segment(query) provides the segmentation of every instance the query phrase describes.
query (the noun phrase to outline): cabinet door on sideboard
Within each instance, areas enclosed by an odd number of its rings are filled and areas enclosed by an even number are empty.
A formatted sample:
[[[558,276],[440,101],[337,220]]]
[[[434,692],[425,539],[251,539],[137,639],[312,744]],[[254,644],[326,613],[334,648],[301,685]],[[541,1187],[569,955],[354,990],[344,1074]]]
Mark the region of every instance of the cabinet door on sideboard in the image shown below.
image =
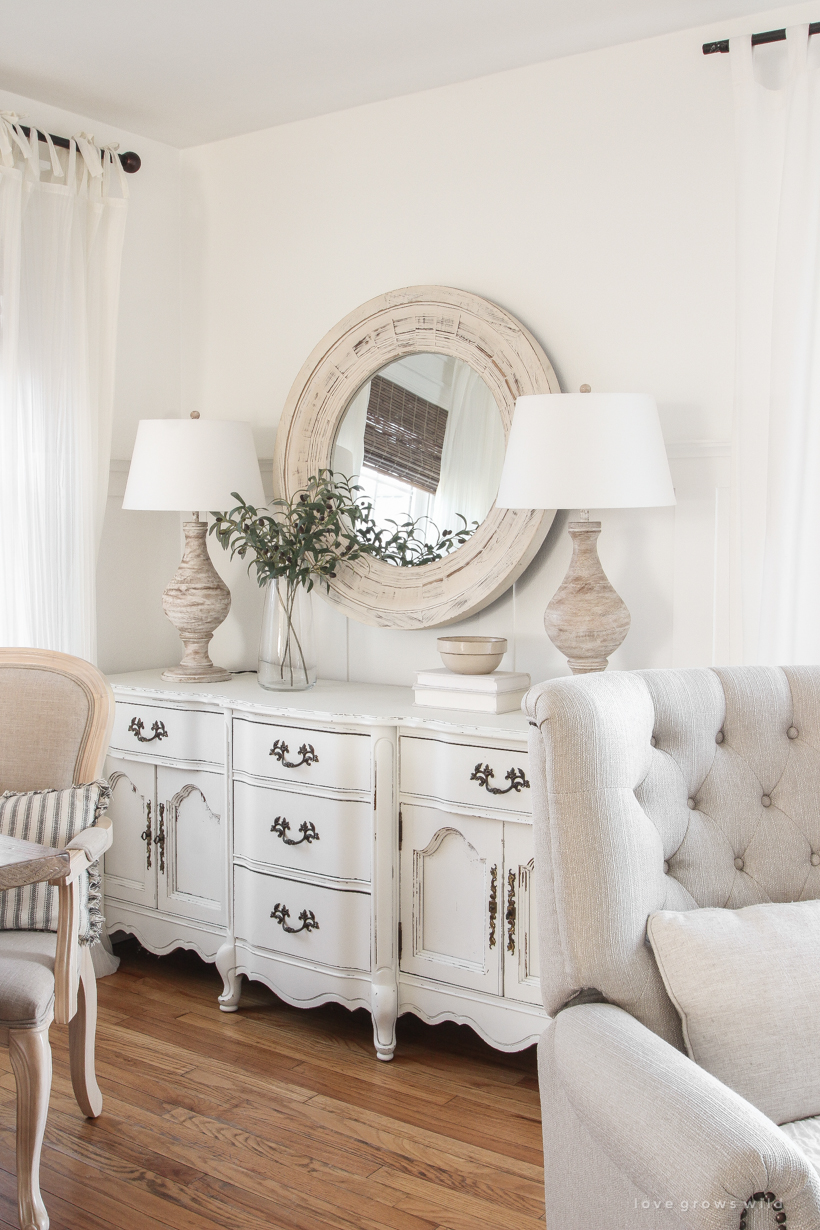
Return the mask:
[[[159,765],[157,771],[158,855],[158,903],[160,910],[183,917],[223,925],[227,924],[227,821],[224,802],[225,787],[223,775],[197,770],[169,768]]]
[[[113,791],[108,813],[113,823],[114,841],[104,858],[105,895],[113,899],[154,908],[157,902],[156,853],[154,843],[156,810],[154,765],[109,757],[104,771]]]
[[[526,823],[504,822],[504,880],[503,907],[505,924],[504,941],[504,997],[541,1005],[538,936],[535,891],[533,833],[532,826]]]
[[[503,823],[497,820],[463,816],[431,808],[402,803],[401,896],[402,943],[401,970],[454,985],[499,995],[502,991],[502,921]]]

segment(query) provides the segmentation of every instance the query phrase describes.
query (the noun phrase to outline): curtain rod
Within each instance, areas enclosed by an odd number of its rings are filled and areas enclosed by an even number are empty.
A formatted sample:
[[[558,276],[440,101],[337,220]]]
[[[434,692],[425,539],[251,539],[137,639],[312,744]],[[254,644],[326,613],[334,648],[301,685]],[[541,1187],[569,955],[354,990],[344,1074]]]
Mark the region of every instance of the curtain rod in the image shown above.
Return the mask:
[[[131,174],[135,173],[141,168],[141,160],[139,155],[131,150],[118,154],[124,172]],[[50,134],[53,145],[66,149],[70,149],[70,139]],[[26,136],[30,137],[32,131],[30,127],[21,124],[20,127]],[[46,139],[45,135],[36,129],[39,140],[45,143]]]
[[[752,34],[751,41],[753,46],[786,40],[786,29],[778,29],[760,33]],[[704,56],[716,53],[728,53],[730,49],[729,39],[722,40],[703,44],[702,49]],[[814,22],[809,25],[809,35],[820,34],[820,22]]]

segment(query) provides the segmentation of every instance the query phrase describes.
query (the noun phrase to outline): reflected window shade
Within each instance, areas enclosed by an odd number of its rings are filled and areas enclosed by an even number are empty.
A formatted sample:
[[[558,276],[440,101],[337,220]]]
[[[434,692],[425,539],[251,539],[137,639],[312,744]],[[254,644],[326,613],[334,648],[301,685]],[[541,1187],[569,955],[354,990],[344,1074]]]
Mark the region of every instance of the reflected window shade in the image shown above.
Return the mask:
[[[434,495],[439,484],[442,452],[447,422],[447,411],[381,376],[372,378],[365,426],[363,465],[385,475],[396,478]]]

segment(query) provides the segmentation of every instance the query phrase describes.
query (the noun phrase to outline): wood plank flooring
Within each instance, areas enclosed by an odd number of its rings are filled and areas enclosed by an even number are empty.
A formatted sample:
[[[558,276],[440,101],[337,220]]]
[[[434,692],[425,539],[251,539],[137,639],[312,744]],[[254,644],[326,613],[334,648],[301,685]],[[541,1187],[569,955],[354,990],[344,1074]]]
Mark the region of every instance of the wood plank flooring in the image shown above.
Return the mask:
[[[74,1101],[68,1075],[67,1030],[53,1026],[54,1080],[40,1180],[53,1230],[192,1230],[280,1228],[284,1230],[498,1230],[545,1230],[540,1119],[534,1048],[508,1057],[484,1045],[469,1029],[451,1024],[430,1028],[408,1014],[400,1020],[397,1058],[388,1065],[374,1060],[370,1016],[331,1005],[308,1011],[291,1009],[259,984],[245,984],[241,1012],[223,1015],[215,1002],[222,983],[214,969],[184,951],[156,959],[130,939],[118,947],[121,969],[99,984],[98,1074],[106,1105],[100,1120],[85,1122]],[[0,1230],[17,1226],[14,1156],[15,1101],[7,1050],[0,1050]]]

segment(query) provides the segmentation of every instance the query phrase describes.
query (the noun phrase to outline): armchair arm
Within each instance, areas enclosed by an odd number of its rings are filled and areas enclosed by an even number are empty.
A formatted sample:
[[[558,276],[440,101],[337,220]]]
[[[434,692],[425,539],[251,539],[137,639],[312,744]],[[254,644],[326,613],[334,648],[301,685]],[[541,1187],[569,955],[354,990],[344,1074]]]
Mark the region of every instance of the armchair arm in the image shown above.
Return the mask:
[[[81,830],[67,844],[66,848],[71,852],[71,870],[67,879],[72,880],[89,866],[100,858],[111,845],[113,840],[113,824],[109,817],[102,815],[94,826]]]
[[[545,1038],[547,1045],[551,1034],[556,1077],[576,1115],[617,1167],[660,1208],[671,1209],[684,1225],[701,1230],[737,1230],[741,1205],[756,1192],[773,1192],[784,1204],[790,1230],[820,1230],[820,1181],[806,1158],[768,1117],[621,1009],[609,1004],[588,1004],[559,1012]]]
[[[94,826],[82,830],[69,841],[65,849],[69,851],[70,863],[68,874],[52,882],[58,886],[58,927],[55,963],[55,996],[54,1019],[59,1024],[67,1024],[76,1014],[79,977],[78,931],[79,927],[79,895],[77,878],[111,846],[113,838],[113,827],[111,819],[103,815]]]

